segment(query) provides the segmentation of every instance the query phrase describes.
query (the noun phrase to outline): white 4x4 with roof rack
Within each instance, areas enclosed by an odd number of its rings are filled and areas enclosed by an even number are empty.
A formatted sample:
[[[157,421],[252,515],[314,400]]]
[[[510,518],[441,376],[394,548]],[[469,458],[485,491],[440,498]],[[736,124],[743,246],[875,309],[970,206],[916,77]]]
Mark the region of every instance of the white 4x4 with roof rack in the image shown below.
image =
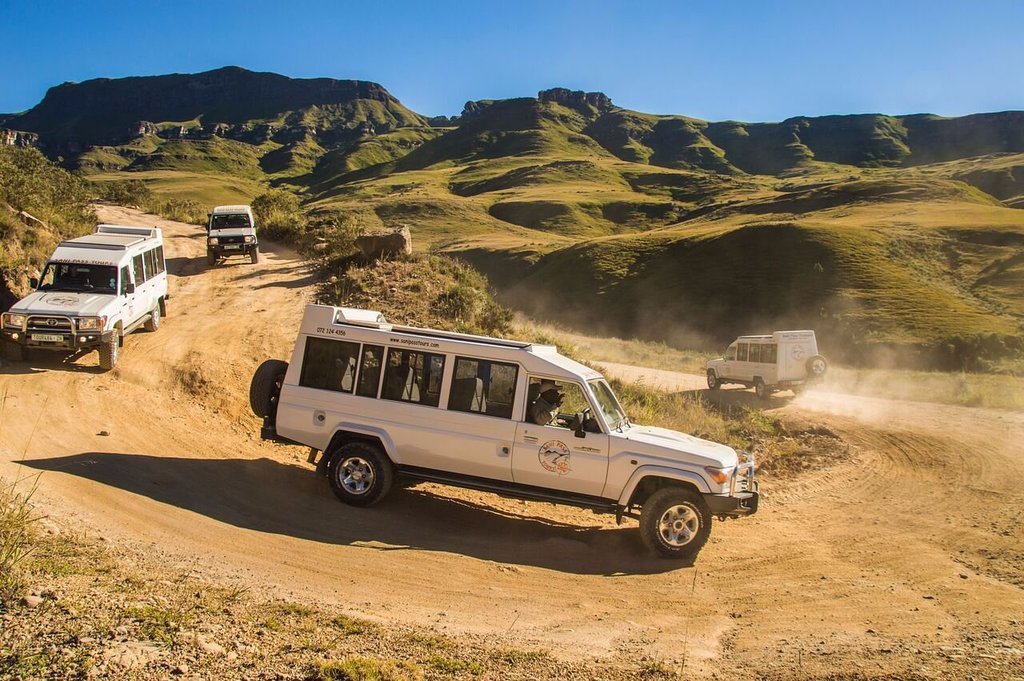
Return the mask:
[[[2,315],[2,332],[6,354],[15,359],[25,359],[28,349],[43,349],[78,353],[97,347],[100,367],[107,370],[116,366],[123,337],[141,326],[150,331],[157,330],[166,311],[167,281],[161,230],[157,228],[100,224],[92,234],[61,242],[46,264],[40,279],[32,281],[34,292],[19,301]]]
[[[209,265],[214,265],[221,259],[231,256],[245,256],[250,258],[250,262],[254,264],[259,261],[259,248],[253,212],[249,205],[225,205],[215,207],[208,216],[207,233],[207,259]]]
[[[309,461],[328,477],[334,493],[345,503],[364,507],[380,500],[388,491],[396,475],[488,491],[519,498],[562,503],[639,519],[642,539],[654,551],[670,557],[694,558],[708,539],[713,516],[722,519],[753,514],[759,503],[752,455],[668,429],[632,425],[602,374],[561,355],[551,346],[388,324],[378,312],[309,304],[289,362],[268,359],[255,371],[249,392],[253,412],[263,419],[262,438],[311,447]]]
[[[769,335],[740,336],[727,348],[724,357],[707,361],[707,385],[714,391],[724,384],[735,383],[754,388],[758,397],[765,399],[774,391],[788,389],[798,394],[805,386],[823,378],[827,370],[827,362],[818,352],[814,330],[792,330],[788,331],[777,331]]]

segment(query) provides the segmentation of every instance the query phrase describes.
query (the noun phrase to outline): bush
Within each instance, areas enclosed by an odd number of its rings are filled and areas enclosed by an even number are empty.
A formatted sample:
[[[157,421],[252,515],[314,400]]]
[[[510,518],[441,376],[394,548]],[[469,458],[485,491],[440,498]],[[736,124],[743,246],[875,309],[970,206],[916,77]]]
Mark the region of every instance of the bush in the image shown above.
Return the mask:
[[[307,223],[306,217],[302,210],[297,196],[285,190],[272,190],[254,198],[251,205],[259,229],[273,239],[296,242],[305,234]]]
[[[196,201],[192,200],[171,198],[167,200],[150,202],[146,207],[149,211],[160,215],[165,218],[194,225],[203,226],[207,225],[207,212],[204,206]]]
[[[141,180],[125,180],[119,181],[96,183],[94,187],[100,199],[120,205],[144,207],[148,207],[153,200],[152,190]]]

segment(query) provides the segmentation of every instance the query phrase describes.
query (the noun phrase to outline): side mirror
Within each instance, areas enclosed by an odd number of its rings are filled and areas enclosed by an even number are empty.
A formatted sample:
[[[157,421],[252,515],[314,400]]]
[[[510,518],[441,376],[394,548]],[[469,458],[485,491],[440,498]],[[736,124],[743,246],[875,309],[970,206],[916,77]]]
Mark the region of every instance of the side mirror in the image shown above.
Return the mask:
[[[30,288],[35,289],[37,289],[39,285],[39,280],[35,277],[30,277],[29,282]]]
[[[585,438],[586,436],[584,413],[576,413],[573,418],[571,425],[571,427],[574,432],[575,437],[580,438]]]
[[[128,282],[126,286],[126,294],[133,294],[135,291],[135,284],[131,282]]]

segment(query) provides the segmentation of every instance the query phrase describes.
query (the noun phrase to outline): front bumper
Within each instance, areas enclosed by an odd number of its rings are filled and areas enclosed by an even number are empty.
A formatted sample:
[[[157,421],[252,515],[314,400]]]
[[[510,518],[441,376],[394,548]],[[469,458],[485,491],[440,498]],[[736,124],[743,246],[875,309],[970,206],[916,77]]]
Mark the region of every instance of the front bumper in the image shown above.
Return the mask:
[[[711,515],[722,517],[741,517],[751,515],[757,512],[759,501],[759,491],[738,492],[732,495],[718,495],[708,494],[703,496],[708,506]]]
[[[226,257],[234,255],[248,255],[258,247],[258,243],[230,243],[228,244],[208,245],[207,250],[209,254],[214,254],[220,257]]]
[[[97,330],[82,331],[75,328],[75,324],[72,319],[70,328],[50,329],[43,330],[27,328],[7,327],[2,328],[2,336],[5,341],[17,344],[27,348],[55,350],[70,352],[96,347],[109,342],[115,333],[114,330],[103,331]]]

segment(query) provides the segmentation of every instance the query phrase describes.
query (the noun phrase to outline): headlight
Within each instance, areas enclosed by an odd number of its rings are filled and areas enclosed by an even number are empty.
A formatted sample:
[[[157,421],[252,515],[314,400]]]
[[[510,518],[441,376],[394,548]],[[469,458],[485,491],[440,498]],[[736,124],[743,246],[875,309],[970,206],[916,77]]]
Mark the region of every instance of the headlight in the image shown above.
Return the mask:
[[[22,314],[4,313],[3,316],[3,326],[11,326],[20,328],[24,327],[26,316]]]
[[[208,239],[208,245],[213,246],[217,245],[219,240],[215,237],[211,237],[209,238]]]
[[[731,467],[724,469],[710,467],[706,467],[705,470],[714,482],[720,485],[724,485],[729,479],[734,469],[735,468]]]
[[[244,243],[253,243],[256,239],[252,236],[244,236]]]
[[[105,317],[88,317],[86,318],[77,318],[78,330],[101,330],[105,324]]]

